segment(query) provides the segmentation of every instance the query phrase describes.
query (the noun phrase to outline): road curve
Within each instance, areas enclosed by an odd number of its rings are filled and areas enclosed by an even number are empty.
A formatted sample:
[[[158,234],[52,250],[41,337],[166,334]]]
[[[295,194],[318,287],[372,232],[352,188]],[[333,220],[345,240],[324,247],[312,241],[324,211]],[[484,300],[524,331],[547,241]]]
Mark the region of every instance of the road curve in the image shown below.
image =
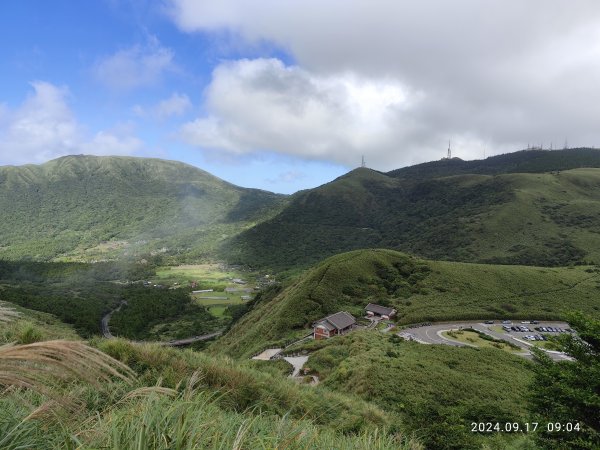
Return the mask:
[[[102,334],[104,338],[111,339],[115,337],[110,333],[109,325],[110,318],[114,312],[118,312],[122,307],[122,306],[127,304],[127,301],[121,300],[118,307],[110,311],[102,317],[101,324]]]
[[[139,343],[154,343],[165,346],[175,347],[189,345],[193,343],[211,339],[222,334],[224,330],[218,330],[210,333],[167,342],[159,341],[132,341]],[[102,317],[101,324],[103,338],[110,339],[116,338],[110,331],[109,326],[109,322],[112,314],[118,311],[128,302],[122,299],[118,307],[110,311]]]
[[[534,331],[527,333],[513,332],[509,333],[494,331],[492,327],[482,321],[453,321],[455,322],[435,323],[429,325],[411,328],[406,328],[397,334],[402,337],[414,340],[423,344],[440,344],[461,347],[471,345],[460,342],[442,336],[443,331],[464,329],[465,328],[472,328],[497,339],[502,339],[510,342],[520,347],[524,351],[520,355],[530,359],[532,358],[531,349],[533,345],[522,338],[526,334],[538,334]],[[554,360],[570,359],[565,353],[544,350],[546,354]],[[546,325],[561,328],[568,328],[568,324],[564,322],[554,321],[543,322]],[[497,320],[495,326],[501,325]],[[517,320],[515,324],[519,324]]]
[[[165,346],[171,346],[173,347],[189,345],[193,343],[210,339],[218,336],[222,334],[223,330],[218,331],[202,335],[192,337],[179,340],[175,340],[167,342],[163,342],[155,341],[155,342]]]

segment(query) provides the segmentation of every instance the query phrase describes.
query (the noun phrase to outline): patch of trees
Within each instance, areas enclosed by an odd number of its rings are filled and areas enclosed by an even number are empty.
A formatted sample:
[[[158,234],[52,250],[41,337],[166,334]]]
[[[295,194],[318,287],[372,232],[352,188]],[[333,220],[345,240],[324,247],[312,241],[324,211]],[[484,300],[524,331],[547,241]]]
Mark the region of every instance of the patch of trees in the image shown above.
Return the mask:
[[[89,264],[83,263],[56,263],[25,261],[8,261],[0,260],[0,280],[3,285],[0,295],[0,299],[31,309],[53,314],[66,323],[73,325],[77,332],[84,337],[100,334],[101,330],[100,324],[102,316],[115,307],[120,301],[124,287],[111,281],[118,280],[128,280],[152,277],[155,273],[154,266],[150,264],[145,265],[132,263],[126,261]]]
[[[61,321],[73,325],[77,332],[84,337],[100,334],[100,322],[103,315],[118,303],[118,287],[114,286],[99,287],[95,290],[81,291],[74,292],[67,287],[54,287],[38,285],[30,285],[26,286],[4,286],[0,291],[1,299],[27,308],[52,314],[58,317]]]
[[[536,415],[536,419],[541,425],[536,437],[541,447],[564,450],[593,449],[600,448],[600,320],[591,319],[580,313],[570,315],[569,322],[579,335],[560,335],[559,342],[561,348],[575,360],[556,363],[542,352],[536,351],[536,358],[539,363],[534,369],[536,376],[531,388],[531,408]],[[554,425],[549,429],[547,424],[561,424],[560,429]],[[579,424],[578,430],[573,429],[574,424]]]
[[[137,286],[130,286],[122,289],[121,298],[127,302],[120,310],[112,315],[110,325],[112,334],[134,339],[145,339],[152,336],[152,328],[159,324],[185,319],[185,333],[174,333],[178,339],[206,333],[213,331],[218,323],[212,315],[202,306],[194,303],[190,298],[189,290],[181,289],[159,289]]]

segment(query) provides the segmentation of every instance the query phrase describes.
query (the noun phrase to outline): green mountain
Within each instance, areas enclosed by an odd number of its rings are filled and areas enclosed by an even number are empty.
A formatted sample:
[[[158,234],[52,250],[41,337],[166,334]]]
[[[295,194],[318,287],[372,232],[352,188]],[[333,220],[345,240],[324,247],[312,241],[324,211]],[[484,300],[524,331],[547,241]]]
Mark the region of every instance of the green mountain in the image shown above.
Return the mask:
[[[88,260],[155,252],[192,258],[212,254],[221,241],[267,217],[279,208],[286,197],[260,190],[242,188],[228,183],[192,166],[177,162],[154,159],[122,157],[68,156],[39,165],[0,167],[0,209],[2,213],[0,224],[0,258],[20,259],[24,258],[47,259],[64,257]]]
[[[229,260],[277,270],[309,265],[323,258],[344,251],[363,248],[390,248],[433,259],[491,263],[557,266],[600,260],[600,150],[579,149],[559,151],[525,151],[478,161],[444,160],[398,170],[386,174],[364,168],[357,169],[323,186],[295,194],[288,205],[278,214],[233,238],[225,247]]]
[[[398,322],[402,324],[460,319],[467,320],[519,318],[562,319],[566,311],[581,310],[594,317],[600,317],[600,300],[597,293],[600,282],[599,269],[581,266],[565,268],[552,268],[462,263],[424,260],[391,250],[374,249],[353,251],[331,257],[303,273],[280,292],[274,291],[259,298],[252,310],[241,318],[215,345],[213,351],[236,357],[246,357],[270,347],[277,347],[310,333],[312,322],[343,309],[357,317],[363,316],[363,308],[370,302],[393,306],[398,312]]]

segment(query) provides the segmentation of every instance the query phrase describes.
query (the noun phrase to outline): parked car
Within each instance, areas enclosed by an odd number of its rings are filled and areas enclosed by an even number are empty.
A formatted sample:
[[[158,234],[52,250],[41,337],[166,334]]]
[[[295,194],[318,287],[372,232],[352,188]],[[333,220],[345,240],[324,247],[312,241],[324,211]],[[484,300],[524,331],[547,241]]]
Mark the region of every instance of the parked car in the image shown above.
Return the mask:
[[[486,324],[494,324],[494,321],[493,320],[489,320],[484,322]]]

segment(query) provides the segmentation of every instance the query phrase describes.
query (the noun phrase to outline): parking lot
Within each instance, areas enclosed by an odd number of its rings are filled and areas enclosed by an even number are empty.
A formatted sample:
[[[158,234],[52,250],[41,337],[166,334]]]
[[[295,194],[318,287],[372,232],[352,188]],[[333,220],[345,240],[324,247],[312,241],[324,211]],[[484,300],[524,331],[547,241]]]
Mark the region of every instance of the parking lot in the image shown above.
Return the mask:
[[[535,342],[542,342],[543,338],[569,332],[570,328],[567,323],[556,321],[540,321],[536,323],[524,320],[515,320],[509,321],[495,320],[493,321],[460,321],[429,324],[422,326],[407,328],[398,333],[399,336],[425,344],[440,344],[456,346],[464,346],[469,345],[445,337],[442,332],[452,330],[459,330],[469,328],[482,332],[497,339],[503,339],[520,347],[523,351],[522,356],[531,358],[531,346],[541,346]],[[552,359],[557,360],[570,359],[565,353],[545,350]],[[532,336],[541,336],[542,340],[538,340]],[[540,331],[541,327],[548,331]]]
[[[489,325],[493,324],[485,324],[490,328],[497,328],[494,331],[500,332],[500,327],[503,332],[519,339],[522,339],[531,342],[536,342],[547,341],[549,336],[553,336],[565,333],[571,333],[573,332],[566,323],[553,322],[551,323],[546,322],[530,321],[515,322],[509,321],[503,321],[502,324],[495,327]]]

